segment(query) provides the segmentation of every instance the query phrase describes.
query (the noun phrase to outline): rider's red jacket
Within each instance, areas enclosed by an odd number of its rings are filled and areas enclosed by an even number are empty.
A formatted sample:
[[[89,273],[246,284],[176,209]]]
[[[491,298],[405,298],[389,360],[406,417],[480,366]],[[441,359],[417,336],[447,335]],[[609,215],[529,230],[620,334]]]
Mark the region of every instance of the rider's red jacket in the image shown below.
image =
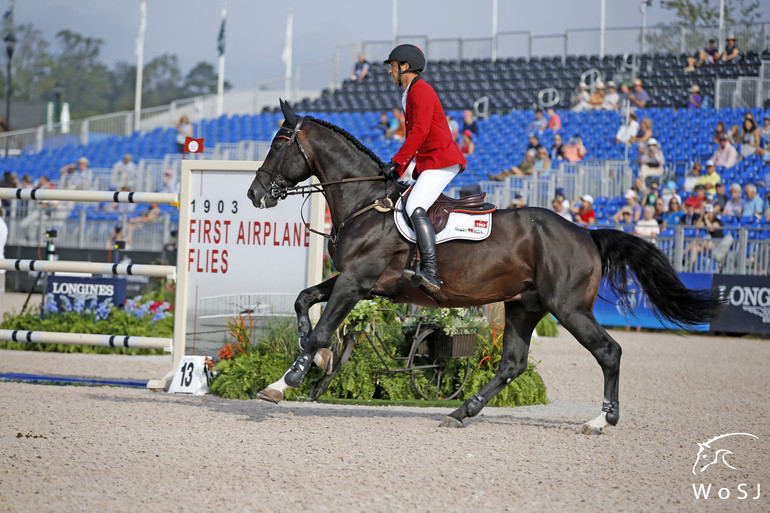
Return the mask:
[[[416,157],[416,167],[414,173],[414,179],[425,169],[439,169],[458,164],[464,167],[466,161],[458,146],[452,137],[440,100],[432,87],[424,80],[417,76],[412,82],[407,91],[405,118],[405,124],[406,134],[404,143],[393,159],[399,166],[399,174],[402,175],[410,162]]]

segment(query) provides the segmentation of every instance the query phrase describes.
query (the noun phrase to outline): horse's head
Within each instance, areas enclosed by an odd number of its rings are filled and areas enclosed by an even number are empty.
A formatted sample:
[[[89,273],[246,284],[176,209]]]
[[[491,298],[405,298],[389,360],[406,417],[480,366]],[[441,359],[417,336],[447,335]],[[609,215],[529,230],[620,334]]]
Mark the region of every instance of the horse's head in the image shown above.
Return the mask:
[[[285,119],[273,140],[269,151],[262,165],[258,170],[247,194],[253,205],[258,208],[269,208],[274,206],[287,195],[286,189],[294,186],[310,177],[311,173],[311,168],[304,151],[298,139],[300,131],[304,122],[304,118],[298,116],[287,102],[280,100],[281,109]]]

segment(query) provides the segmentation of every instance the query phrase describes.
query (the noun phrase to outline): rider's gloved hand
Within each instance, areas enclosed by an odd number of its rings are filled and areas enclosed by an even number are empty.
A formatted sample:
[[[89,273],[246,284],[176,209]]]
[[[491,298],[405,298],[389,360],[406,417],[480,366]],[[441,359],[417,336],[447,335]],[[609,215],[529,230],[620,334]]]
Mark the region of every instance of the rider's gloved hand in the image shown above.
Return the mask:
[[[400,177],[398,171],[398,167],[399,167],[397,163],[391,160],[391,161],[384,165],[381,169],[380,175],[395,181]]]

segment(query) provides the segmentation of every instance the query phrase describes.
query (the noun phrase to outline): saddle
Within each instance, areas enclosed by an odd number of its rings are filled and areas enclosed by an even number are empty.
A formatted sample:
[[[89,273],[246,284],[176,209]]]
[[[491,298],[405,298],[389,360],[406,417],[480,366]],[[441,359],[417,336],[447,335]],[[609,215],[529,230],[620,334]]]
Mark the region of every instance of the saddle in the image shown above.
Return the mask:
[[[428,210],[427,215],[433,226],[436,233],[440,232],[445,228],[451,212],[457,212],[469,214],[483,214],[493,212],[497,209],[496,205],[484,201],[486,192],[455,199],[448,197],[442,193]],[[404,194],[401,205],[405,205],[408,197],[411,192],[411,188]],[[411,228],[411,221],[404,210],[402,214]]]

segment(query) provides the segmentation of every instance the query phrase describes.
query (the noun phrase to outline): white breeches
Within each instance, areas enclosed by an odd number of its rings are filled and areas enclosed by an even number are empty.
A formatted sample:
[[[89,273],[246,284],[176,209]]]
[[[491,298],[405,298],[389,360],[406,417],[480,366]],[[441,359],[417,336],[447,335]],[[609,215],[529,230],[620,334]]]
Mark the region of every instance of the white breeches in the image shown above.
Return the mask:
[[[444,168],[425,170],[419,175],[410,193],[405,208],[409,218],[417,207],[421,207],[426,211],[435,201],[446,187],[459,172],[461,168],[459,164]],[[410,172],[408,169],[404,175]]]

